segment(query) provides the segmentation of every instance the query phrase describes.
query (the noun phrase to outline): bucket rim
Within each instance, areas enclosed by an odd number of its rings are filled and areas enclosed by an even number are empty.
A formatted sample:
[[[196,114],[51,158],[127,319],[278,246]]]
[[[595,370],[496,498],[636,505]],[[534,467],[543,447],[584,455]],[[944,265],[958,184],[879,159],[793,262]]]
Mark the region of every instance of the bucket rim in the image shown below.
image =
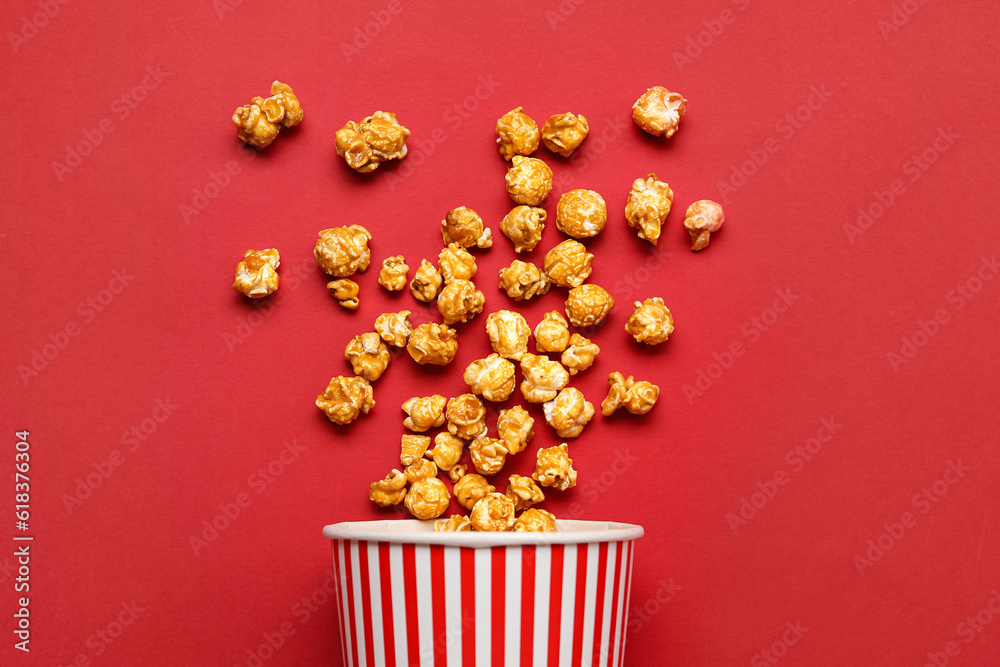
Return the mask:
[[[580,520],[557,520],[557,532],[434,532],[432,521],[409,520],[379,520],[339,522],[325,526],[322,531],[323,536],[331,540],[379,542],[398,544],[442,545],[455,547],[478,548],[513,545],[550,545],[631,541],[644,536],[643,526],[621,522]]]

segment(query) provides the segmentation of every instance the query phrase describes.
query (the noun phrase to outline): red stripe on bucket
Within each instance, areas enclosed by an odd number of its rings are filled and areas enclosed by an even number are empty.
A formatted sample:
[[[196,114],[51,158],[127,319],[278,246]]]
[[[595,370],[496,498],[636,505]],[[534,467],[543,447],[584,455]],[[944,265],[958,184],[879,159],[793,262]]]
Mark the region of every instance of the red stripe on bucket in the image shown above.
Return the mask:
[[[431,577],[431,584],[430,588],[432,605],[432,632],[434,665],[445,665],[447,660],[447,646],[448,645],[445,588],[444,547],[440,545],[432,545],[430,549]]]
[[[339,617],[339,623],[342,652],[345,664],[348,664],[347,647],[345,632],[345,615],[342,610],[343,604],[341,580],[340,580],[342,568],[341,564],[342,540],[333,541],[335,585],[335,592],[337,603],[341,610]]]
[[[583,624],[584,619],[588,548],[588,544],[577,544],[577,562],[574,623],[572,665],[582,665]]]
[[[370,582],[368,556],[368,545],[367,541],[360,541],[359,546],[359,576],[361,580],[361,590],[364,633],[366,660],[367,667],[374,667],[374,648]]]
[[[612,604],[609,632],[608,659],[607,663],[611,666],[615,653],[614,649],[617,643],[616,639],[618,627],[618,617],[619,595],[620,589],[619,582],[622,563],[623,543],[617,542],[614,547],[616,556],[615,566],[613,576],[613,583],[611,604]]]
[[[474,666],[476,662],[476,628],[479,621],[476,616],[476,589],[475,550],[470,548],[462,548],[461,553],[461,566],[460,579],[461,583],[462,625],[462,643],[463,663],[470,666]]]
[[[392,611],[393,599],[391,588],[391,570],[389,544],[383,542],[378,544],[379,554],[379,571],[381,595],[383,639],[386,667],[395,667],[396,663],[394,640],[394,624]]]
[[[561,643],[562,605],[564,557],[565,545],[552,545],[551,554],[551,577],[549,622],[548,639],[549,643],[548,660],[549,667],[558,667],[559,659],[559,651]]]
[[[346,579],[345,584],[347,588],[348,600],[348,614],[352,652],[350,664],[354,666],[358,666],[358,646],[356,630],[355,608],[354,605],[352,568],[350,543],[345,542],[345,571]]]
[[[492,635],[491,639],[492,649],[493,667],[504,667],[505,653],[505,625],[506,549],[502,547],[492,547],[493,582],[491,604],[492,602]]]
[[[403,574],[408,644],[409,665],[420,665],[419,644],[419,633],[417,616],[419,612],[418,608],[416,586],[415,546],[411,544],[403,544]]]
[[[522,561],[521,612],[522,617],[520,642],[521,648],[521,658],[520,663],[521,667],[528,667],[533,664],[535,610],[534,606],[535,598],[536,550],[535,545],[525,545],[521,547]]]
[[[607,572],[608,542],[600,542],[598,549],[597,585],[595,603],[593,659],[592,666],[598,667],[601,661],[601,648],[603,629],[604,603],[606,590]]]

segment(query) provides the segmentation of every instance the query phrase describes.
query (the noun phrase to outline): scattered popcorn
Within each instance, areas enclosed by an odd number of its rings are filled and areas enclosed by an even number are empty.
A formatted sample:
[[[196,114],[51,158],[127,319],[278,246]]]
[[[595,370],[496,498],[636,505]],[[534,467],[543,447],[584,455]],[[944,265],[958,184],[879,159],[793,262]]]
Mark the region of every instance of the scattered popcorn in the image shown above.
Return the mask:
[[[495,492],[495,487],[490,484],[486,478],[477,473],[470,473],[464,475],[456,482],[453,489],[456,500],[464,507],[469,510],[473,508],[479,500],[488,495]]]
[[[557,311],[551,311],[545,314],[534,330],[535,344],[537,352],[563,352],[569,344],[571,338],[567,320]]]
[[[327,283],[326,287],[331,296],[338,302],[338,305],[350,310],[354,310],[358,308],[359,304],[359,293],[360,289],[357,283],[352,280],[345,278],[340,278]]]
[[[275,292],[278,288],[279,280],[277,269],[280,264],[279,252],[273,248],[258,251],[254,250],[245,250],[244,255],[244,260],[239,263],[236,269],[233,287],[249,298],[262,298]]]
[[[577,473],[572,467],[573,460],[568,456],[568,446],[565,442],[557,446],[538,449],[536,456],[536,468],[531,477],[542,486],[555,488],[564,491],[576,485]]]
[[[385,478],[370,484],[370,491],[369,496],[371,500],[381,507],[386,507],[396,505],[402,502],[407,494],[406,483],[406,479],[402,472],[394,468]]]
[[[433,479],[437,476],[438,472],[436,465],[431,461],[425,458],[421,458],[405,468],[403,472],[407,480],[411,485],[419,481]]]
[[[541,140],[547,149],[564,157],[569,157],[581,144],[589,132],[589,125],[587,119],[581,114],[565,113],[551,116],[544,125],[541,131]]]
[[[326,229],[319,232],[319,238],[313,250],[318,266],[329,275],[340,278],[347,278],[358,272],[364,272],[370,264],[371,254],[367,244],[372,235],[365,227],[357,225]]]
[[[607,417],[614,413],[618,408],[624,406],[631,414],[644,414],[650,411],[658,399],[659,387],[647,381],[640,381],[636,382],[632,375],[625,379],[621,373],[616,371],[610,374],[608,379],[610,384],[608,397],[602,403],[602,414]]]
[[[404,500],[405,505],[415,518],[425,520],[437,518],[446,511],[450,500],[450,495],[444,483],[437,478],[419,480],[412,484]]]
[[[466,464],[459,464],[452,467],[448,472],[450,478],[453,483],[456,483],[462,479],[466,475],[468,467]]]
[[[521,514],[516,521],[513,528],[514,532],[555,532],[557,529],[555,516],[548,511],[537,508],[530,508]]]
[[[408,153],[405,143],[410,131],[398,123],[395,113],[377,111],[371,116],[367,117],[359,123],[350,121],[335,134],[337,154],[343,158],[351,168],[360,173],[371,173],[384,161],[403,158]]]
[[[585,284],[571,289],[568,294],[565,305],[566,313],[570,322],[576,327],[587,327],[596,325],[603,321],[614,305],[614,300],[606,290],[594,284]]]
[[[435,465],[441,470],[449,472],[457,465],[462,456],[465,446],[465,441],[446,432],[440,432],[434,438],[435,448],[425,453],[432,457]]]
[[[384,373],[391,359],[387,348],[377,333],[369,332],[355,337],[346,346],[344,355],[346,360],[351,364],[355,374],[360,376],[370,381],[375,381]]]
[[[513,157],[511,166],[508,170],[505,178],[509,195],[517,204],[536,206],[542,202],[552,189],[552,172],[546,163],[539,159],[517,155]]]
[[[368,381],[361,377],[352,377],[338,376],[332,378],[327,388],[316,398],[316,404],[327,416],[334,423],[345,425],[352,422],[361,414],[367,414],[375,404],[372,389]]]
[[[232,117],[233,122],[237,126],[239,139],[248,144],[261,148],[268,146],[277,136],[281,127],[289,127],[297,125],[302,121],[303,113],[300,103],[292,88],[279,81],[274,81],[270,87],[271,97],[265,98],[254,96],[250,103],[236,109]]]
[[[454,280],[443,288],[438,297],[437,306],[443,318],[444,324],[448,325],[459,322],[466,322],[482,311],[485,301],[485,297],[481,291],[477,290],[474,284],[468,280]]]
[[[469,385],[471,393],[481,395],[484,399],[493,402],[501,402],[506,400],[514,390],[515,384],[515,367],[513,363],[496,353],[494,353],[485,358],[476,360],[470,363],[464,374],[464,381]]]
[[[449,211],[441,223],[441,230],[443,242],[446,246],[452,243],[457,243],[465,247],[471,247],[488,248],[492,246],[491,230],[485,227],[482,219],[473,209],[462,206]]]
[[[546,276],[532,263],[518,260],[514,260],[510,266],[500,270],[499,275],[500,280],[499,286],[508,296],[516,301],[529,300],[533,297],[543,295],[549,291],[550,284]]]
[[[667,341],[674,330],[674,322],[672,314],[666,307],[662,298],[654,297],[641,302],[634,302],[634,312],[626,322],[625,328],[637,341],[652,345],[660,344]]]
[[[506,160],[510,160],[516,155],[529,155],[537,149],[539,138],[539,130],[536,124],[530,117],[523,113],[523,107],[518,107],[503,115],[496,123],[497,140],[501,156]]]
[[[514,474],[509,477],[509,482],[506,494],[513,502],[517,511],[523,511],[538,503],[543,501],[545,498],[543,491],[532,478]]]
[[[691,238],[692,250],[696,251],[704,249],[709,243],[711,233],[719,230],[724,221],[724,214],[721,205],[711,200],[699,200],[690,205],[686,212],[684,224]]]
[[[431,441],[430,437],[418,435],[407,434],[402,436],[401,441],[401,447],[400,462],[404,467],[412,465],[423,458],[429,446]]]
[[[497,427],[500,439],[510,454],[515,455],[524,450],[534,435],[534,420],[523,406],[515,406],[500,411]]]
[[[448,431],[453,435],[466,440],[472,440],[484,436],[486,432],[485,416],[486,412],[485,407],[478,397],[470,393],[451,398],[447,403],[445,416],[448,422]]]
[[[459,243],[452,242],[440,252],[438,264],[445,284],[449,284],[456,280],[471,280],[477,272],[477,267],[475,257]]]
[[[523,316],[516,312],[508,310],[502,310],[489,314],[486,323],[486,331],[494,351],[503,357],[517,361],[527,352],[527,344],[532,332]]]
[[[581,189],[575,189],[567,192],[561,196],[557,205],[556,224],[560,231],[575,238],[587,238],[595,236],[603,230],[607,221],[607,210],[605,201],[602,196],[593,190]]]
[[[409,267],[405,262],[404,255],[396,255],[385,259],[383,261],[379,276],[378,281],[382,287],[389,291],[399,291],[403,290],[407,283],[407,274]]]
[[[521,384],[521,391],[526,400],[533,403],[542,403],[554,399],[559,391],[568,385],[569,374],[558,361],[551,360],[546,357],[528,353],[522,356],[520,363],[524,379]]]
[[[567,368],[570,375],[574,375],[591,367],[600,351],[599,347],[591,341],[580,334],[574,333],[570,339],[568,347],[561,356],[561,363]]]
[[[543,208],[520,205],[513,208],[503,219],[500,226],[501,231],[514,245],[515,252],[530,251],[534,249],[541,240],[547,213]]]
[[[553,284],[565,287],[579,287],[591,274],[594,255],[587,252],[586,247],[578,241],[570,239],[562,242],[547,252],[544,261],[544,270],[549,281]]]
[[[414,397],[409,399],[402,404],[402,410],[406,412],[407,416],[403,423],[407,429],[417,432],[424,432],[430,429],[442,426],[445,422],[444,410],[447,400],[444,396],[437,394],[425,397]]]
[[[669,138],[676,132],[678,125],[686,110],[686,100],[678,93],[672,92],[661,86],[655,86],[648,89],[633,105],[633,119],[637,126],[646,132],[655,136],[662,136]]]
[[[568,387],[561,390],[556,397],[543,405],[546,422],[555,429],[558,436],[562,438],[574,438],[579,436],[585,426],[592,418],[595,413],[594,406],[586,400],[582,392],[573,387]]]
[[[412,358],[419,364],[446,365],[454,359],[458,349],[457,332],[444,324],[426,323],[415,328],[411,334],[407,346],[407,350]]]
[[[469,447],[472,462],[477,472],[482,475],[494,475],[501,470],[506,460],[507,450],[499,439],[487,437],[481,437],[474,440]]]
[[[410,283],[410,288],[413,295],[417,300],[428,303],[434,300],[441,289],[443,282],[443,278],[437,268],[424,258],[415,272],[414,277]]]
[[[491,531],[500,532],[512,530],[515,520],[515,511],[513,503],[507,496],[494,492],[483,497],[476,503],[471,512],[470,518],[474,529],[478,531]]]
[[[375,320],[374,329],[387,344],[397,347],[401,347],[405,346],[409,337],[412,332],[412,326],[409,320],[411,313],[409,310],[402,310],[395,313],[385,313],[381,315]]]
[[[453,515],[446,519],[436,519],[434,526],[435,532],[462,532],[471,531],[471,521],[468,517],[461,515]]]
[[[629,226],[638,230],[637,235],[655,246],[661,233],[661,229],[670,211],[673,201],[673,193],[668,184],[657,179],[656,175],[652,173],[645,179],[636,179],[633,184],[626,203],[625,214]]]

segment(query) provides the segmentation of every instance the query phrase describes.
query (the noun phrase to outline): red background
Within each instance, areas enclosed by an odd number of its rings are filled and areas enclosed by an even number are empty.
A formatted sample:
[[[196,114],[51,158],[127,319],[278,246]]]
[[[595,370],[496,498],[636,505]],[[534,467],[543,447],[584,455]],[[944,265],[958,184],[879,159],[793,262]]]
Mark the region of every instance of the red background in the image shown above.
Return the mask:
[[[596,418],[572,446],[580,487],[546,505],[560,516],[639,522],[647,534],[638,544],[627,664],[774,664],[759,652],[773,649],[787,665],[923,665],[933,655],[954,665],[995,665],[1000,659],[1000,618],[974,627],[960,623],[984,608],[1000,582],[996,343],[1000,284],[991,265],[1000,237],[995,221],[998,125],[995,3],[826,3],[804,13],[799,5],[753,2],[672,3],[510,2],[494,12],[464,3],[367,2],[326,4],[68,2],[33,32],[23,24],[41,10],[36,0],[5,3],[3,61],[7,114],[3,248],[3,467],[12,471],[15,429],[32,431],[32,654],[12,650],[13,575],[4,556],[1,662],[243,665],[270,633],[290,634],[265,665],[340,664],[335,605],[328,601],[306,616],[301,600],[322,591],[331,557],[320,530],[326,522],[387,517],[367,500],[367,485],[395,464],[405,397],[462,391],[461,368],[488,350],[482,316],[460,329],[460,356],[442,372],[397,357],[375,388],[377,408],[347,429],[331,425],[312,403],[331,376],[350,372],[341,350],[382,311],[410,308],[417,323],[437,318],[436,310],[379,289],[374,269],[360,276],[362,307],[352,314],[333,303],[310,256],[318,229],[359,222],[373,231],[373,268],[389,254],[404,253],[412,267],[440,250],[439,221],[452,206],[470,205],[492,226],[497,243],[477,257],[488,311],[512,306],[493,278],[515,256],[497,225],[510,206],[494,141],[495,118],[519,104],[538,121],[567,110],[587,115],[592,133],[574,161],[538,151],[556,172],[557,186],[545,203],[553,219],[558,194],[574,187],[596,188],[609,202],[609,228],[588,245],[597,255],[592,281],[611,289],[619,304],[595,339],[603,349],[596,366],[573,382],[597,405],[614,369],[661,385],[660,404],[646,417]],[[377,109],[394,111],[412,132],[409,157],[363,178],[334,154],[333,132]],[[293,86],[305,110],[305,121],[258,156],[238,143],[229,116],[277,77]],[[631,181],[654,170],[677,196],[656,256],[625,225],[622,212]],[[283,285],[266,316],[228,286],[243,249],[278,247]],[[690,102],[678,135],[666,142],[643,135],[629,120],[630,105],[648,86],[660,84],[683,93]],[[639,347],[622,330],[633,299],[662,295],[676,316],[677,333],[661,348]],[[686,206],[701,197],[723,201],[728,222],[703,253],[691,253],[681,223]],[[189,541],[242,493],[250,502],[210,543],[196,549]],[[111,131],[69,174],[53,170],[104,118]],[[68,325],[76,333],[35,376],[18,372]],[[824,418],[842,426],[808,461],[785,456],[817,435]],[[304,450],[267,484],[258,476],[293,439]],[[143,609],[110,644],[101,640],[126,603]],[[562,302],[555,291],[523,308],[531,324]],[[344,50],[374,16],[387,23],[355,53]],[[934,503],[916,498],[958,461],[968,470],[937,487]],[[66,504],[89,474],[112,472],[81,502]],[[103,294],[116,270],[134,276],[120,294]],[[730,525],[744,500],[764,505],[744,524]],[[782,314],[769,312],[779,290],[790,290],[794,303]],[[232,161],[240,170],[217,192],[211,179]],[[857,565],[881,536],[885,553],[868,568]],[[793,645],[782,644],[786,623],[808,628]],[[153,422],[157,399],[177,405],[163,423]],[[860,206],[879,215],[867,229],[854,228]],[[703,372],[714,376],[701,395],[684,395]],[[561,238],[551,223],[534,261]],[[529,453],[510,462],[504,474],[531,469]],[[140,91],[147,65],[167,75]],[[823,103],[802,110],[814,88],[830,93]],[[914,172],[912,157],[927,150],[934,163]],[[145,422],[156,431],[137,442],[128,433]],[[557,442],[542,423],[534,444]],[[618,475],[608,472],[616,457],[631,461]],[[181,206],[208,204],[186,221]],[[745,352],[729,362],[725,354],[736,341]],[[12,479],[0,499],[13,505]],[[2,534],[14,535],[11,511]]]

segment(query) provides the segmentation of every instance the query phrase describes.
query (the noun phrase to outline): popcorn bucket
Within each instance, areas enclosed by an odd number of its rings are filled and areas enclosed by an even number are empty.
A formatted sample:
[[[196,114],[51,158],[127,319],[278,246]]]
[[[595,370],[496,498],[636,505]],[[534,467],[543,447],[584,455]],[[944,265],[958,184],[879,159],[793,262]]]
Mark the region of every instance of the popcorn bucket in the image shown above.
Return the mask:
[[[618,667],[623,664],[635,539],[643,535],[643,527],[624,523],[559,520],[557,533],[433,532],[433,523],[411,520],[336,523],[325,527],[322,534],[331,540],[344,662],[348,667],[383,666],[455,667],[558,666]]]

